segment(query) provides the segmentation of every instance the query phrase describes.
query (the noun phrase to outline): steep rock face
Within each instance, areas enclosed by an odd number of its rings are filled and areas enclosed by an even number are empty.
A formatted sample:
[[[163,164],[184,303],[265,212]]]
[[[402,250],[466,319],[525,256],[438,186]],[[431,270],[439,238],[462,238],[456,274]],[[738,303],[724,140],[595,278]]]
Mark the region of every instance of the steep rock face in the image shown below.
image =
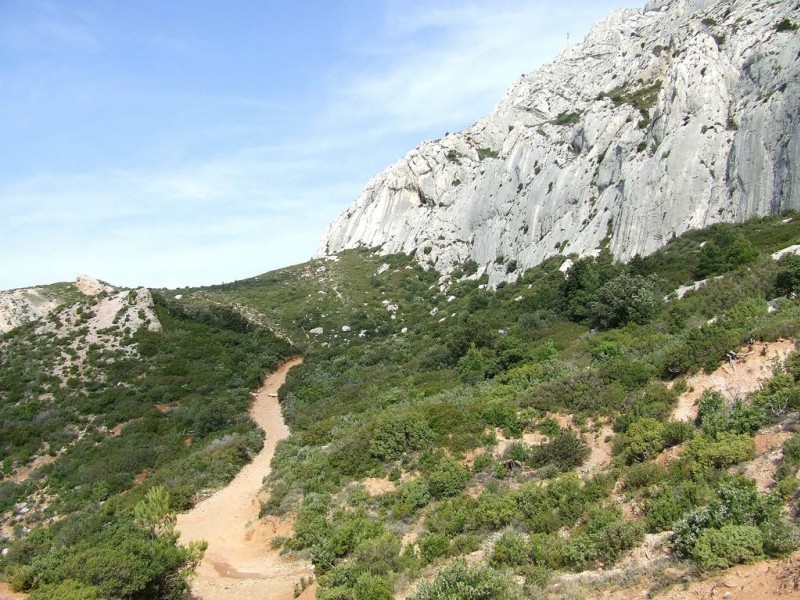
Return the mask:
[[[462,131],[421,145],[371,180],[356,202],[328,227],[318,250],[319,256],[358,246],[379,247],[383,253],[406,252],[446,273],[473,258],[494,285],[555,254],[588,254],[605,245],[621,260],[654,251],[673,236],[720,221],[739,220],[800,206],[800,33],[792,26],[800,22],[800,8],[795,0],[653,0],[642,9],[617,11],[596,25],[581,44],[567,47],[553,63],[519,79],[489,117]]]

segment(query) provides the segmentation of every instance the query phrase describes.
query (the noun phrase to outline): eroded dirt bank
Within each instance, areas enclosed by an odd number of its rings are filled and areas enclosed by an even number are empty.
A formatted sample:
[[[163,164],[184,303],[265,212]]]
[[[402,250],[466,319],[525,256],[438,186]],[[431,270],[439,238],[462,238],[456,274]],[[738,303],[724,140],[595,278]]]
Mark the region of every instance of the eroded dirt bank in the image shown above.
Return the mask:
[[[293,600],[294,585],[304,576],[309,578],[313,573],[311,564],[288,559],[270,548],[270,541],[274,536],[290,534],[291,524],[282,525],[277,521],[266,522],[258,519],[259,507],[258,497],[263,478],[270,473],[270,465],[277,442],[289,435],[289,431],[283,420],[276,392],[283,383],[289,370],[301,362],[302,358],[294,358],[284,363],[275,371],[267,375],[256,395],[249,414],[264,431],[266,436],[264,447],[249,465],[245,466],[229,485],[198,504],[189,512],[178,516],[177,527],[181,534],[180,542],[184,544],[196,540],[207,540],[208,548],[192,582],[193,597],[199,600]],[[301,598],[313,598],[313,590],[309,589]]]

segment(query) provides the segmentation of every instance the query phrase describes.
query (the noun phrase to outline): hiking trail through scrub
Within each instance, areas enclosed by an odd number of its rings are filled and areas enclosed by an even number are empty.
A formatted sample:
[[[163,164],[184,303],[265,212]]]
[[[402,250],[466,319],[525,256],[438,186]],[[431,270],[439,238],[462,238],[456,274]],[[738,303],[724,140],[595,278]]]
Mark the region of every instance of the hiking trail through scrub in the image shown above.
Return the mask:
[[[256,392],[250,415],[265,432],[264,447],[250,464],[246,465],[228,485],[177,518],[177,528],[180,532],[180,543],[187,544],[192,541],[204,540],[208,542],[208,547],[194,577],[191,581],[192,597],[198,600],[293,600],[295,585],[305,576],[308,580],[314,575],[311,563],[289,559],[270,547],[270,541],[279,536],[288,537],[292,531],[292,521],[273,518],[259,519],[259,495],[263,480],[270,472],[270,465],[277,443],[290,434],[282,416],[277,393],[291,367],[303,362],[298,356],[285,362],[265,377],[263,386]],[[314,586],[310,586],[299,598],[309,600],[314,598]]]

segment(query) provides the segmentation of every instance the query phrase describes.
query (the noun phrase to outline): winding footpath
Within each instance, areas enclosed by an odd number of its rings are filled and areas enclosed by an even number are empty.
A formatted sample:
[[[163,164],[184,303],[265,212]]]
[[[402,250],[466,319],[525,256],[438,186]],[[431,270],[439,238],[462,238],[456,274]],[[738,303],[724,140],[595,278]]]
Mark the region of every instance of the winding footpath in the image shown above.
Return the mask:
[[[186,544],[191,541],[204,540],[208,542],[208,548],[191,584],[193,597],[197,600],[293,600],[294,587],[303,577],[310,578],[314,571],[309,563],[289,559],[270,547],[270,540],[277,535],[290,535],[291,524],[259,519],[259,495],[263,480],[270,472],[270,465],[277,443],[289,435],[289,430],[283,420],[277,394],[290,369],[301,362],[302,358],[294,358],[284,363],[275,371],[266,376],[263,386],[256,392],[250,415],[266,435],[264,447],[251,463],[245,466],[229,485],[199,503],[190,512],[177,516],[177,528],[180,532],[180,543]],[[314,598],[314,590],[310,587],[300,598]]]

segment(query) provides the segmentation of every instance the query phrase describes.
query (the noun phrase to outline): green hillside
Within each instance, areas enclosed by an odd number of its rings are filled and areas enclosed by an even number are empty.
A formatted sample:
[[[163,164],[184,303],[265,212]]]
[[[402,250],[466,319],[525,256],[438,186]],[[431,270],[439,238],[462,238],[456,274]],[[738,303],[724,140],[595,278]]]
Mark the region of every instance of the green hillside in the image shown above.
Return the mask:
[[[305,362],[292,370],[279,396],[293,435],[278,448],[262,514],[297,514],[294,536],[281,541],[285,551],[308,557],[314,563],[321,599],[382,599],[404,590],[420,600],[468,587],[486,591],[480,598],[544,597],[559,593],[559,573],[609,568],[652,534],[676,531],[667,546],[676,570],[669,576],[662,562],[646,573],[656,590],[694,572],[788,553],[797,545],[800,383],[800,358],[773,365],[776,375],[753,394],[705,392],[695,423],[670,420],[690,373],[725,365],[729,351],[758,352],[764,342],[795,339],[800,328],[800,257],[772,261],[769,253],[800,242],[800,219],[793,214],[687,233],[651,256],[618,265],[605,253],[560,270],[566,257],[556,257],[494,291],[473,276],[476,265],[467,263],[447,281],[402,255],[384,256],[363,248],[221,286],[153,292],[163,333],[113,331],[117,346],[88,345],[78,367],[54,370],[54,365],[71,359],[80,330],[61,328],[47,335],[34,323],[0,337],[0,443],[3,473],[9,476],[40,456],[56,458],[22,483],[0,481],[0,512],[13,540],[1,562],[6,578],[18,588],[35,590],[30,598],[181,598],[185,592],[183,576],[195,556],[177,546],[170,529],[135,517],[147,508],[164,520],[230,479],[263,442],[246,414],[250,392],[283,357],[302,353]],[[783,457],[765,493],[739,467],[756,456],[755,436],[767,427],[783,433]],[[91,314],[93,300],[67,292],[63,310]],[[703,277],[708,283],[678,299],[672,292]],[[590,466],[600,446],[613,456],[597,468]],[[126,579],[111,574],[111,563],[125,563]]]

